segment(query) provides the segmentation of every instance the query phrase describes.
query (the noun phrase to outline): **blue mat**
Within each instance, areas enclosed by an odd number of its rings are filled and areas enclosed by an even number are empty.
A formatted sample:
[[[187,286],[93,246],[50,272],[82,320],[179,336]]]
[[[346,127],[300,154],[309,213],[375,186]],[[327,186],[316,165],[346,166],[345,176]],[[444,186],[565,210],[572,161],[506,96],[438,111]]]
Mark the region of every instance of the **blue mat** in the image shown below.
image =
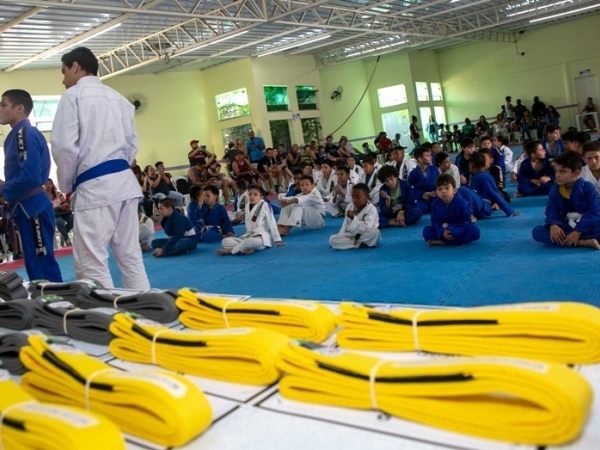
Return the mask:
[[[144,260],[152,286],[158,288],[196,287],[205,291],[266,297],[341,300],[456,306],[488,305],[529,301],[558,300],[583,301],[600,307],[600,286],[594,281],[600,262],[600,252],[582,248],[548,248],[531,240],[531,228],[543,222],[546,197],[513,199],[513,206],[524,215],[508,219],[500,212],[495,212],[492,218],[477,222],[482,234],[480,241],[463,247],[428,247],[422,238],[422,228],[430,221],[426,215],[416,226],[382,230],[383,239],[378,248],[349,251],[336,251],[328,247],[328,237],[339,231],[343,219],[327,218],[325,229],[314,231],[293,230],[290,236],[284,238],[285,246],[257,252],[253,255],[220,257],[215,254],[218,244],[201,244],[194,253],[174,258],[155,258],[146,252]],[[75,279],[71,257],[65,257],[58,260],[66,280]],[[111,256],[110,265],[114,280],[119,285],[121,279]],[[235,227],[237,235],[243,233],[244,227]],[[514,191],[515,185],[511,184],[508,191]]]

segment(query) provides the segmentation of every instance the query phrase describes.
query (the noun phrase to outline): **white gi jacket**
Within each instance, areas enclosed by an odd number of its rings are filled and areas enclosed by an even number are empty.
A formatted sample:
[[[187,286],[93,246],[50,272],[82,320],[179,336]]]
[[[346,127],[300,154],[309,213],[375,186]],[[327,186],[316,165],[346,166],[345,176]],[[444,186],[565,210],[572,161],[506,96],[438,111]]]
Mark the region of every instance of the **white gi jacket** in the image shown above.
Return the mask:
[[[353,203],[346,208],[346,213],[349,211],[353,211],[355,215],[352,220],[345,215],[344,221],[340,230],[340,234],[346,233],[357,234],[363,234],[368,228],[377,228],[379,224],[379,220],[377,208],[373,204],[369,202],[360,213],[356,214],[356,209]]]
[[[281,239],[273,213],[269,205],[263,200],[262,200],[253,206],[248,202],[246,203],[245,216],[246,233],[240,237],[243,238],[253,236],[261,236],[264,247],[270,247],[273,245],[273,241],[281,241]]]

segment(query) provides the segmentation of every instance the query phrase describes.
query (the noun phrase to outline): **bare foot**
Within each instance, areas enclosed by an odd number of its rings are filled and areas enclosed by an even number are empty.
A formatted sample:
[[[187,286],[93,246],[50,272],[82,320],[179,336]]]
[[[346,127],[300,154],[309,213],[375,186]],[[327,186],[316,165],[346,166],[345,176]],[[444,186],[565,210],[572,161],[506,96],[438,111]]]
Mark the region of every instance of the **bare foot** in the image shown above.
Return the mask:
[[[577,241],[577,246],[582,247],[586,247],[598,250],[600,250],[600,245],[596,239],[581,239]]]
[[[439,240],[431,240],[427,241],[427,243],[428,245],[433,246],[446,245],[443,241]]]
[[[518,198],[524,196],[518,192],[515,192],[513,195],[514,198]]]
[[[141,246],[141,248],[142,252],[146,252],[152,249],[151,248],[151,247],[147,245],[143,245],[145,246]]]
[[[493,210],[497,210],[496,211],[500,209],[499,205],[497,203],[493,203],[495,204],[491,204],[493,205],[491,206]]]
[[[255,252],[257,250],[255,249],[246,249],[245,251],[244,249],[244,254],[247,255],[249,255]]]
[[[279,232],[280,236],[288,236],[290,232],[290,228],[287,226],[278,225],[277,227]]]
[[[214,252],[218,255],[221,256],[225,255],[229,255],[232,253],[232,249],[218,249]]]

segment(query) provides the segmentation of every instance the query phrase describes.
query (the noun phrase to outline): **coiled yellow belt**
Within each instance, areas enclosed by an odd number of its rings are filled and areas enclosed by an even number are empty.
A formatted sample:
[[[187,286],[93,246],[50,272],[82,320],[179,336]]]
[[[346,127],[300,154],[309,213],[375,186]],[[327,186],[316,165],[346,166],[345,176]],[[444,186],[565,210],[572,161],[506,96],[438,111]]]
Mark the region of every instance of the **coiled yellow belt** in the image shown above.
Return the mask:
[[[29,346],[21,349],[20,356],[24,364],[30,371],[22,376],[22,387],[41,401],[82,406],[105,415],[116,423],[122,430],[160,444],[172,446],[183,445],[206,429],[212,421],[212,411],[207,399],[197,386],[181,376],[162,371],[125,372],[111,367],[100,361],[79,351],[74,347],[62,344],[53,344],[50,338],[42,336],[29,336]]]
[[[323,342],[332,332],[336,328],[335,315],[331,310],[321,303],[297,300],[255,299],[244,301],[238,301],[216,296],[211,296],[189,289],[185,288],[178,290],[179,296],[176,301],[176,305],[182,312],[179,317],[181,322],[191,329],[207,329],[237,327],[250,327],[265,328],[280,332],[292,338],[310,340],[316,342]]]
[[[337,317],[342,328],[337,332],[337,343],[344,348],[391,351],[410,351],[421,350],[429,352],[475,356],[480,355],[507,356],[563,363],[592,363],[600,361],[600,309],[582,303],[566,302],[546,302],[472,308],[458,310],[404,309],[380,309],[349,303],[340,303],[342,314]]]
[[[247,328],[238,328],[204,331],[185,330],[181,331],[168,329],[160,324],[144,319],[137,319],[127,314],[117,314],[109,328],[115,337],[108,348],[115,357],[130,361],[145,363],[153,363],[175,371],[232,382],[259,385],[269,384],[278,380],[282,374],[275,366],[275,359],[280,349],[288,346],[289,338],[282,334],[271,330]]]
[[[310,349],[298,343],[293,343],[280,353],[279,366],[286,374],[279,383],[280,394],[293,400],[363,409],[377,409],[402,418],[453,431],[481,437],[525,444],[545,445],[565,443],[578,435],[586,419],[592,399],[592,391],[586,380],[577,373],[565,366],[504,358],[447,358],[428,361],[388,361],[335,349]]]
[[[103,416],[77,408],[38,402],[8,377],[5,371],[0,371],[0,449],[21,450],[41,449],[50,450],[118,450],[125,449],[125,442],[119,430],[115,424]]]

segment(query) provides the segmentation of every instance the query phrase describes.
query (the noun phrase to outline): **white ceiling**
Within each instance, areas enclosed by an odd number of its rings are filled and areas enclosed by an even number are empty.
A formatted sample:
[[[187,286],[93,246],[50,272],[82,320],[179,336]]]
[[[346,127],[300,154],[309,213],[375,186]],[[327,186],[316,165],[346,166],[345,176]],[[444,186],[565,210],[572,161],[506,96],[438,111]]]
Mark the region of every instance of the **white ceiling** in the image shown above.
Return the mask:
[[[137,74],[202,69],[231,60],[277,51],[278,55],[313,55],[319,67],[386,53],[424,48],[438,49],[474,40],[516,42],[521,36],[518,32],[600,12],[600,0],[529,0],[513,1],[467,0],[137,0],[0,0],[0,70],[7,71],[60,67],[60,55],[76,46],[84,45],[92,49],[101,61],[100,75],[106,78],[124,73]]]

